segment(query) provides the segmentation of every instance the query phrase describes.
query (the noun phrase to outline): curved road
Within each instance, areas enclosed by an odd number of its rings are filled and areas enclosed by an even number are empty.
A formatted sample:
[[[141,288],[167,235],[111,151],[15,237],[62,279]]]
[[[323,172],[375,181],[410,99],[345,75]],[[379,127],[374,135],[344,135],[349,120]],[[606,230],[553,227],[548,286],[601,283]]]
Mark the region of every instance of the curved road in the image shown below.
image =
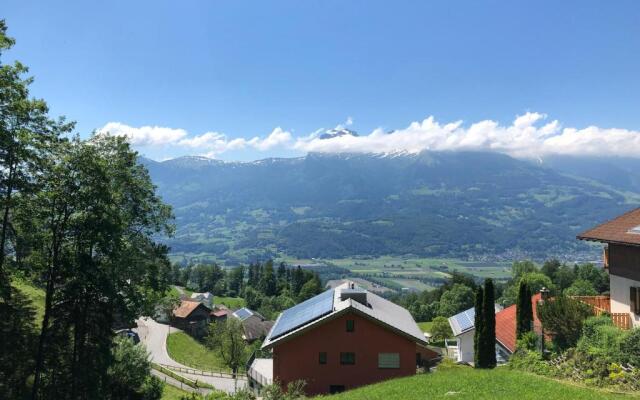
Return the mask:
[[[166,346],[166,340],[169,333],[178,332],[181,330],[165,324],[159,323],[150,318],[141,318],[136,321],[138,325],[137,330],[141,340],[145,345],[150,354],[152,361],[158,364],[163,364],[178,367],[194,369],[186,366],[175,361],[169,357]],[[246,377],[238,377],[237,382],[237,386],[233,379],[229,378],[205,376],[194,374],[190,374],[173,371],[189,379],[207,383],[213,386],[217,389],[230,393],[235,392],[236,388],[240,389],[247,385]]]

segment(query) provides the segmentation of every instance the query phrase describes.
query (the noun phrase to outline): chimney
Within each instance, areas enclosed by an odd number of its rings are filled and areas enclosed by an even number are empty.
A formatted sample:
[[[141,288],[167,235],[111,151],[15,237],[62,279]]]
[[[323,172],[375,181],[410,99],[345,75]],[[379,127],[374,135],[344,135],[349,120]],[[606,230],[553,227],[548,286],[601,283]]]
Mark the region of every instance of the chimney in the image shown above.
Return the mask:
[[[540,290],[541,298],[542,301],[544,301],[548,299],[550,292],[546,287],[542,287]]]
[[[341,289],[340,294],[340,300],[343,301],[350,299],[366,306],[368,306],[367,299],[367,291],[362,289],[354,287],[356,286],[352,283],[351,283],[348,288]]]

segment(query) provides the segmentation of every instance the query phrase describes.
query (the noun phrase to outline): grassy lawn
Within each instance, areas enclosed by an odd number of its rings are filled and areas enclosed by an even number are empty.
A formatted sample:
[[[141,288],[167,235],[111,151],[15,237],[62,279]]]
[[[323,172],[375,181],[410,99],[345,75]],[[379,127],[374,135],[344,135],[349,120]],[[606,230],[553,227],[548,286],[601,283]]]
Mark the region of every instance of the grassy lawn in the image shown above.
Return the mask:
[[[509,370],[505,367],[499,367],[493,370],[478,370],[464,366],[442,366],[437,372],[397,379],[364,387],[337,395],[325,397],[332,400],[378,400],[433,399],[470,399],[474,400],[483,399],[498,400],[502,399],[535,400],[559,400],[576,399],[583,400],[635,398],[640,398],[636,395],[626,394],[618,394],[574,385],[522,372]]]
[[[432,323],[431,321],[427,322],[419,322],[418,325],[420,329],[424,332],[429,332],[431,331]]]
[[[164,387],[163,392],[161,399],[162,400],[180,400],[180,397],[190,395],[188,394],[190,393],[165,383]]]
[[[214,304],[223,304],[229,308],[234,310],[237,309],[245,307],[245,303],[246,304],[244,299],[239,297],[225,297],[215,296],[214,299]]]
[[[218,355],[184,332],[176,332],[169,335],[167,339],[167,350],[171,358],[182,364],[199,369],[206,370],[214,370],[227,369]]]
[[[20,279],[16,279],[12,281],[12,287],[13,287],[21,292],[31,301],[35,311],[35,323],[37,326],[41,326],[44,313],[45,303],[45,294],[44,290],[34,286],[30,283]]]

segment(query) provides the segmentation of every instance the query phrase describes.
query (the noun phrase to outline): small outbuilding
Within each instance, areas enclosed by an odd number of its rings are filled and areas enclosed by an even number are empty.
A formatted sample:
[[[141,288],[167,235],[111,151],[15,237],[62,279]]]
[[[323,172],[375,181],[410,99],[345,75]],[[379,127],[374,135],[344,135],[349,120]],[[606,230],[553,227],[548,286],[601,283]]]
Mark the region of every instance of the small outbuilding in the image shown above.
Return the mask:
[[[201,337],[206,334],[210,320],[211,309],[202,303],[191,299],[183,299],[178,307],[173,312],[172,325],[196,337]]]

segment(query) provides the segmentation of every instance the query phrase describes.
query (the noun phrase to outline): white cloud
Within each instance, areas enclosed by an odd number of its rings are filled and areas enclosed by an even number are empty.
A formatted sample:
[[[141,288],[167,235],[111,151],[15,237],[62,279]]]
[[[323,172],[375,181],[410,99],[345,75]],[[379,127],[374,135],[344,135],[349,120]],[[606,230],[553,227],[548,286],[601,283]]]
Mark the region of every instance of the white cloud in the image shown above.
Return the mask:
[[[174,146],[189,149],[200,154],[210,157],[229,151],[251,148],[261,151],[267,151],[277,147],[284,147],[289,146],[292,139],[291,133],[279,127],[275,128],[270,134],[263,138],[257,136],[250,139],[240,138],[229,139],[224,133],[214,132],[207,132],[200,135],[188,137],[186,130],[153,126],[146,126],[138,128],[115,122],[110,122],[98,130],[98,134],[107,134],[127,137],[132,145],[139,147]]]
[[[448,150],[479,150],[500,152],[521,158],[535,158],[553,154],[640,157],[640,132],[632,130],[591,126],[581,129],[568,127],[563,128],[557,120],[547,122],[545,113],[528,112],[515,118],[511,124],[504,125],[492,120],[483,120],[467,125],[460,121],[439,124],[432,116],[420,121],[413,122],[405,128],[388,133],[379,128],[366,135],[356,137],[347,135],[326,139],[319,139],[319,134],[324,130],[318,130],[306,136],[294,138],[290,132],[278,127],[266,136],[256,136],[248,139],[242,137],[230,139],[225,134],[213,131],[192,136],[182,129],[146,126],[137,128],[114,122],[106,124],[99,132],[128,137],[133,145],[141,147],[175,147],[192,153],[213,157],[229,151],[253,150],[275,153],[284,150],[295,150],[301,152],[335,152],[388,153],[400,151],[415,153],[425,150],[443,151]],[[350,117],[338,127],[350,126],[354,122]]]
[[[397,130],[387,134],[378,128],[368,135],[358,137],[342,136],[323,141],[313,136],[298,139],[294,145],[296,149],[306,152],[360,152],[383,153],[401,151],[415,153],[425,150],[481,150],[501,152],[520,158],[533,158],[553,154],[576,155],[607,155],[640,157],[640,132],[623,129],[602,128],[591,126],[583,129],[563,128],[557,120],[545,123],[546,115],[529,111],[515,119],[511,125],[505,126],[491,120],[483,120],[464,127],[461,121],[444,124],[438,123],[432,116],[420,122],[414,122],[404,129]]]
[[[109,134],[115,136],[123,136],[128,138],[130,143],[137,146],[154,146],[174,143],[179,140],[187,136],[187,132],[182,129],[176,129],[154,126],[145,126],[137,128],[133,127],[117,122],[110,122],[96,132],[99,134]]]

